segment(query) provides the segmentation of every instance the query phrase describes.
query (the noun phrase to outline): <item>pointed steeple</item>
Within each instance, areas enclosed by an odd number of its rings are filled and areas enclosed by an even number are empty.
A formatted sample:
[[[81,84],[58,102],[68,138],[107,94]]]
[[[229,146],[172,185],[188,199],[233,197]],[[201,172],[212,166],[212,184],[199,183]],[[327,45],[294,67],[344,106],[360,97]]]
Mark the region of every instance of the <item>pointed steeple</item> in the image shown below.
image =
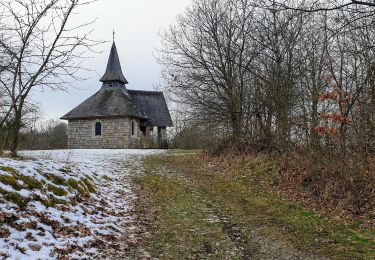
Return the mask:
[[[120,61],[118,55],[117,49],[115,43],[116,42],[113,42],[107,65],[106,71],[102,78],[100,80],[101,82],[106,83],[119,82],[124,84],[128,84],[128,82],[124,76],[122,72]]]

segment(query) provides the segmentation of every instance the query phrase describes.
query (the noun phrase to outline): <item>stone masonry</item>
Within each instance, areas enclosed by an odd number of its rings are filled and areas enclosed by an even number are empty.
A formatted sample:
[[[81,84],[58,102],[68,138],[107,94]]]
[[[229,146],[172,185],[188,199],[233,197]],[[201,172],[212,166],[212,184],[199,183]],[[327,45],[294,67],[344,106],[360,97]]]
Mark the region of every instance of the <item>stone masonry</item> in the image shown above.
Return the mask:
[[[150,128],[152,127],[146,126],[144,132],[141,132],[141,148],[146,149],[152,148],[153,147],[152,132],[153,129]]]
[[[141,145],[141,133],[139,129],[139,120],[126,117],[126,118],[107,119],[87,120],[73,120],[69,121],[69,145],[70,149],[125,149],[150,148]],[[95,136],[95,125],[98,121],[102,124],[102,136]],[[132,120],[136,125],[136,130],[135,135],[132,136],[131,129],[131,124]]]

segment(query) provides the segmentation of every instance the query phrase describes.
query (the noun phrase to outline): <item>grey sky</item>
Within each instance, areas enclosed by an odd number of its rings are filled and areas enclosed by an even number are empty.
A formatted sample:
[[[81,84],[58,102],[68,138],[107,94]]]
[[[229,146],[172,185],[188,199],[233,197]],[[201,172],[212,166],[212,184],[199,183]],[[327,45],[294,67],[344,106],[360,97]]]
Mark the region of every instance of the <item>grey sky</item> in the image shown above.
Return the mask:
[[[93,58],[86,65],[88,68],[96,70],[97,74],[91,73],[92,78],[82,82],[78,82],[73,86],[78,89],[70,89],[70,94],[62,92],[33,92],[33,99],[38,101],[44,114],[44,119],[55,118],[59,118],[93,94],[102,86],[99,80],[104,72],[111,45],[112,35],[114,29],[116,33],[116,43],[119,54],[122,67],[125,76],[129,82],[128,88],[133,89],[152,90],[154,86],[160,81],[160,67],[155,60],[155,51],[160,45],[160,40],[158,33],[166,28],[176,20],[176,16],[184,10],[190,0],[100,0],[80,10],[79,15],[74,21],[81,22],[89,21],[96,18],[98,19],[94,26],[95,31],[92,36],[97,39],[110,41],[99,48],[104,53],[94,54]]]

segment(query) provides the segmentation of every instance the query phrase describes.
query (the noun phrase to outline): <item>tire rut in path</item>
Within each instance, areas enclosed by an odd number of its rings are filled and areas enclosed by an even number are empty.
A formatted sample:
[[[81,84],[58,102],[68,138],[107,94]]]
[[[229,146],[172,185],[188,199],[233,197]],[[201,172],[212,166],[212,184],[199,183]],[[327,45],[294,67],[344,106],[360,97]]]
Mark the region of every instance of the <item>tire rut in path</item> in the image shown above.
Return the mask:
[[[222,213],[220,206],[216,205],[205,196],[201,191],[200,183],[165,167],[159,167],[154,171],[159,174],[180,179],[189,184],[190,187],[193,192],[192,195],[200,198],[208,210],[209,218],[213,218],[217,220],[220,225],[223,232],[232,242],[239,259],[320,259],[313,256],[309,256],[295,250],[282,241],[282,238],[273,238],[266,236],[264,230],[268,228],[265,226],[254,226],[250,236],[240,227],[231,221],[229,216]],[[126,254],[120,254],[122,259],[150,259],[150,255],[144,247],[142,241],[149,236],[149,231],[148,224],[155,220],[155,215],[143,210],[135,210],[133,213],[133,224],[134,228],[131,235],[135,244],[131,244]],[[144,197],[138,197],[133,200],[133,203],[142,205],[147,207],[148,199]],[[142,167],[137,169],[137,174],[144,174]],[[133,184],[134,193],[137,194],[135,190],[140,188]],[[117,257],[111,259],[118,259],[119,255]],[[139,161],[136,166],[139,167]]]
[[[202,187],[197,181],[186,177],[181,174],[173,172],[173,175],[184,180],[191,185],[191,188],[198,194],[200,198],[205,198],[203,201],[212,214],[218,219],[224,233],[229,237],[239,253],[241,259],[301,259],[305,260],[320,259],[320,258],[313,256],[304,254],[292,248],[281,239],[283,238],[271,238],[264,234],[264,230],[268,228],[267,226],[254,226],[250,236],[246,234],[241,228],[230,220],[230,217],[223,214],[220,209],[221,207],[217,205],[212,201],[207,200],[207,196],[205,196],[200,191]]]

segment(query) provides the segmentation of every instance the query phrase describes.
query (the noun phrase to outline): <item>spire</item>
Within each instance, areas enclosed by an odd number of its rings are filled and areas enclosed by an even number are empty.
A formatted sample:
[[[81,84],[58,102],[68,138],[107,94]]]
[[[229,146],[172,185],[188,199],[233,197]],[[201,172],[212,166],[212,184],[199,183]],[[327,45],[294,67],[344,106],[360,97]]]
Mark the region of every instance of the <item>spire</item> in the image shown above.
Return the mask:
[[[124,84],[128,84],[128,82],[124,76],[122,72],[122,71],[115,42],[113,42],[107,65],[106,71],[102,78],[99,80],[102,82],[120,82]]]

